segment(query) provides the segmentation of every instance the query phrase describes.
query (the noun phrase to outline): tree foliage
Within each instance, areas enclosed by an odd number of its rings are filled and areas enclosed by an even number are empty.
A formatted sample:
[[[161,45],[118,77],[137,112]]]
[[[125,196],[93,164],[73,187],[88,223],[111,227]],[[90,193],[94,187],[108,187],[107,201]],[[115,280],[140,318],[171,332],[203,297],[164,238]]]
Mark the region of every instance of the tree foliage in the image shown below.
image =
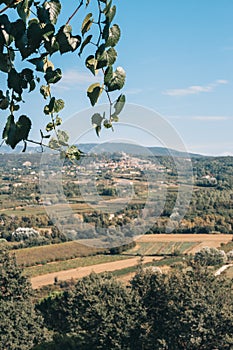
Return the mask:
[[[44,147],[46,139],[49,139],[48,146],[61,152],[64,157],[68,157],[72,159],[80,157],[82,153],[74,146],[70,147],[67,136],[65,141],[58,135],[57,128],[62,124],[62,119],[59,115],[65,105],[63,100],[55,97],[53,93],[53,86],[62,79],[62,71],[60,67],[54,67],[51,57],[57,53],[63,54],[76,52],[79,56],[83,55],[84,50],[89,50],[89,55],[84,60],[86,66],[95,77],[100,70],[103,76],[103,83],[96,82],[87,89],[87,95],[92,106],[96,104],[103,92],[105,92],[110,106],[109,111],[103,114],[96,124],[96,118],[92,117],[92,122],[98,136],[102,127],[111,128],[113,123],[118,120],[118,116],[125,105],[125,96],[121,94],[114,102],[111,97],[111,92],[121,90],[124,86],[126,74],[122,67],[113,68],[117,58],[116,46],[121,36],[120,27],[114,21],[116,6],[112,4],[112,0],[80,0],[78,5],[64,24],[59,22],[62,9],[62,1],[58,0],[41,1],[27,0],[9,1],[0,1],[3,6],[0,10],[0,75],[6,83],[6,91],[0,90],[0,108],[5,116],[8,110],[7,121],[2,136],[4,141],[13,149],[23,140],[25,152],[28,140]],[[37,142],[29,139],[32,122],[30,117],[25,115],[17,116],[25,97],[25,91],[30,93],[36,89],[38,84],[40,88],[40,93],[47,102],[43,112],[49,119],[45,132],[40,130],[41,140]],[[85,16],[81,21],[80,33],[73,33],[71,22],[79,12],[81,7],[85,7],[86,12]],[[47,132],[55,131],[56,137],[51,138]]]
[[[57,350],[65,348],[71,350],[101,349],[154,350],[214,350],[230,350],[233,343],[233,318],[232,281],[223,277],[217,277],[209,270],[192,262],[188,266],[163,274],[157,269],[139,267],[138,272],[131,282],[131,286],[126,287],[107,275],[102,276],[93,274],[78,281],[75,287],[68,292],[55,297],[46,299],[38,305],[47,321],[47,327],[55,332],[54,342],[40,345],[36,350]]]
[[[33,345],[40,343],[45,337],[43,322],[42,318],[36,314],[32,300],[32,294],[31,287],[25,276],[23,276],[22,272],[17,266],[15,258],[9,255],[7,251],[1,247],[0,256],[0,348],[4,350],[6,349],[17,350],[27,350],[31,349]]]
[[[227,262],[227,257],[224,251],[216,248],[212,248],[206,247],[204,248],[203,248],[195,254],[194,258],[195,262],[200,264],[202,266],[211,266],[220,265]]]
[[[201,268],[194,264],[193,267],[189,267],[181,271],[176,271],[167,275],[145,271],[141,271],[132,281],[133,289],[138,291],[141,296],[143,305],[147,312],[147,319],[149,332],[143,349],[196,350],[230,349],[233,344],[233,316],[232,281],[222,278],[216,278],[212,273],[205,269]]]
[[[139,340],[140,328],[140,320],[143,314],[139,299],[134,293],[130,293],[122,284],[114,280],[108,275],[101,275],[92,274],[78,281],[78,282],[73,290],[55,298],[49,298],[40,304],[39,308],[47,321],[48,328],[54,330],[59,337],[55,341],[55,345],[60,336],[61,344],[68,341],[70,338],[69,344],[75,343],[74,349],[86,350],[91,349],[141,349]],[[53,344],[47,349],[53,349]],[[55,348],[60,350],[60,347]]]

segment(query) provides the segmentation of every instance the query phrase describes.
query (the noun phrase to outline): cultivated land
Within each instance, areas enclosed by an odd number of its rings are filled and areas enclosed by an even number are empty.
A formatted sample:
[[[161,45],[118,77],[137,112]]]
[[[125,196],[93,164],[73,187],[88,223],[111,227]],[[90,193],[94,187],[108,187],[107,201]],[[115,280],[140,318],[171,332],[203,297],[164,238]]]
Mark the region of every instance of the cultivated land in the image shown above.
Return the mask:
[[[113,262],[127,259],[127,257],[126,256],[118,255],[98,255],[94,256],[90,256],[62,261],[49,263],[44,265],[36,266],[25,268],[25,274],[29,277],[33,277],[50,273],[70,270],[88,266],[91,266],[101,264],[106,264],[110,262]]]
[[[139,256],[128,258],[126,254],[133,255],[146,245],[147,251],[151,254],[152,251],[157,249],[159,256],[154,253],[154,256],[146,256],[146,252],[145,250],[143,263],[148,263],[157,260],[161,260],[163,255],[174,253],[174,249],[183,248],[182,253],[192,254],[204,247],[220,247],[221,243],[227,243],[233,239],[231,235],[186,234],[161,234],[159,235],[145,235],[139,238],[137,241],[136,247],[125,252],[124,255],[102,255],[92,256],[51,263],[41,266],[35,266],[26,269],[26,274],[31,277],[32,286],[35,289],[48,285],[53,284],[56,277],[60,282],[62,281],[81,278],[93,272],[99,273],[107,271],[110,272],[123,270],[135,266],[139,263]],[[119,278],[127,280],[129,275],[127,271],[122,273],[123,274]],[[133,276],[132,272],[129,276]],[[162,255],[162,250],[165,252]],[[74,244],[76,242],[70,242]]]
[[[78,279],[88,275],[93,272],[98,273],[111,272],[123,269],[129,267],[136,266],[139,262],[139,257],[135,258],[132,258],[115,262],[104,263],[85,267],[82,267],[65,271],[59,271],[61,272],[47,274],[31,278],[31,281],[33,289],[41,288],[41,287],[52,284],[54,283],[54,279],[57,278],[59,282],[72,279]],[[144,257],[144,263],[151,262],[154,260],[160,260],[162,257]]]
[[[98,249],[81,244],[75,241],[71,242],[68,242],[60,244],[55,244],[51,245],[19,249],[13,250],[13,252],[16,256],[17,263],[22,266],[33,266],[39,264],[44,264],[49,262],[65,260],[72,259],[79,257],[84,257],[101,251],[101,249]]]
[[[158,234],[158,235],[155,234],[151,235],[145,235],[139,238],[137,242],[139,245],[143,243],[151,243],[151,244],[163,242],[166,243],[170,242],[177,243],[194,243],[194,246],[192,248],[188,248],[188,253],[194,253],[198,251],[202,248],[207,246],[216,248],[220,247],[221,243],[229,243],[232,239],[232,235],[222,234]]]

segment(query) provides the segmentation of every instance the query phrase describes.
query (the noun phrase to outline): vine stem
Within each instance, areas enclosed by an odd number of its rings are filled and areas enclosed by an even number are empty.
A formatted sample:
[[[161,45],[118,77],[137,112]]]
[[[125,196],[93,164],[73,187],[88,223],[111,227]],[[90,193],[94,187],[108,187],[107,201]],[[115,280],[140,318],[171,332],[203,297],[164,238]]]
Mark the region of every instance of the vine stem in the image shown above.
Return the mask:
[[[16,2],[20,2],[18,1],[12,0],[14,1],[9,2],[11,3],[7,5],[2,9],[0,10],[0,14],[4,12],[9,8]]]
[[[23,1],[24,0],[12,0],[11,2],[2,9],[0,10],[0,14],[4,12],[13,5],[16,5]]]
[[[97,22],[99,29],[100,32],[99,37],[96,45],[97,47],[99,46],[102,34],[101,20],[102,12],[100,1],[101,0],[98,0],[98,7],[99,11],[98,24]]]
[[[68,19],[66,23],[67,26],[72,19],[77,13],[79,10],[83,5],[83,0],[81,0],[78,6],[72,14]]]
[[[29,139],[26,140],[26,141],[37,145],[41,146],[43,152],[43,147],[53,150],[52,148],[47,145],[43,143],[41,142],[43,141],[40,142]]]
[[[113,103],[111,99],[111,97],[109,93],[105,88],[104,90],[106,93],[107,97],[109,101],[110,107],[110,116],[109,120],[111,121],[112,107]],[[103,74],[105,74],[103,67],[102,70]]]

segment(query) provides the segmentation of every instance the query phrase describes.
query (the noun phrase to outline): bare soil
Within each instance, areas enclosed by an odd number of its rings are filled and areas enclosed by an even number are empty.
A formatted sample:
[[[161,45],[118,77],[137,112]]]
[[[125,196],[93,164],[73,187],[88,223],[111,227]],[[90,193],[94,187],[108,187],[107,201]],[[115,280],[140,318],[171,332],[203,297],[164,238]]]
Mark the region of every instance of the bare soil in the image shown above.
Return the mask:
[[[129,267],[136,266],[139,261],[139,257],[136,257],[125,260],[107,263],[95,265],[84,267],[77,268],[69,270],[52,273],[47,274],[38,276],[31,279],[33,289],[37,289],[47,285],[53,284],[55,277],[60,281],[63,281],[72,279],[78,279],[88,275],[92,272],[98,273],[109,272],[123,269]],[[163,257],[144,257],[144,263],[152,262],[154,260],[159,260]]]

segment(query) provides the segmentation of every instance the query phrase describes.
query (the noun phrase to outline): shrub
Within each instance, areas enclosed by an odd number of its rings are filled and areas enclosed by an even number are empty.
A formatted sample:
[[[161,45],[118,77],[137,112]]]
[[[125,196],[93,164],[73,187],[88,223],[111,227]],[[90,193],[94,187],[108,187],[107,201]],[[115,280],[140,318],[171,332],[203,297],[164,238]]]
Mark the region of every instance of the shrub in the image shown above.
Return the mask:
[[[226,262],[227,261],[227,257],[224,251],[214,248],[205,247],[195,254],[194,259],[194,261],[198,263],[202,266],[211,266],[220,265]]]

